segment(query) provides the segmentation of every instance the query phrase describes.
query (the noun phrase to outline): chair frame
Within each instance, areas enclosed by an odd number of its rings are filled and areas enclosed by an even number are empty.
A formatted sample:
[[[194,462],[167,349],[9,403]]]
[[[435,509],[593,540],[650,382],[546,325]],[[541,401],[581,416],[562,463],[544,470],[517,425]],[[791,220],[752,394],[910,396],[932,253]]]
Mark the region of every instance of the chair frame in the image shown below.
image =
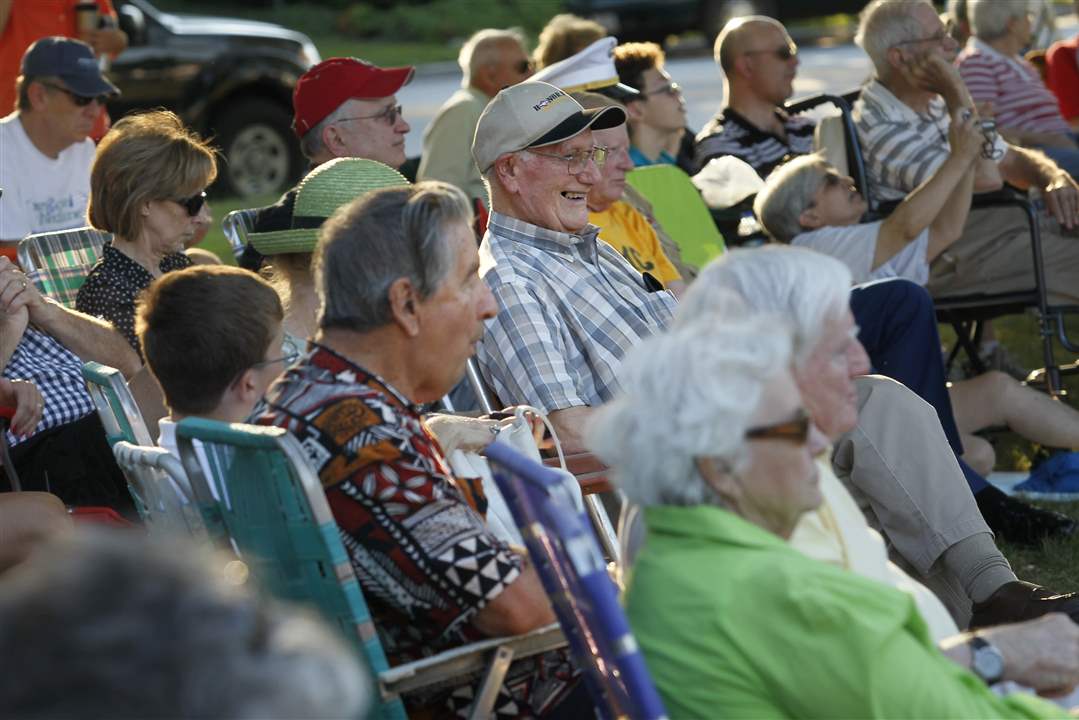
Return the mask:
[[[508,446],[494,443],[483,452],[491,462],[493,474],[521,531],[534,566],[547,593],[594,702],[602,717],[660,720],[666,713],[618,600],[619,590],[609,576],[599,548],[589,530],[589,519],[575,507],[565,478],[529,460]]]
[[[405,717],[401,696],[413,691],[460,685],[464,676],[480,673],[483,679],[469,716],[473,718],[488,718],[512,659],[523,658],[564,646],[565,642],[558,625],[551,625],[521,636],[490,639],[445,651],[431,657],[393,667],[389,666],[360,586],[343,545],[318,476],[309,466],[298,440],[282,428],[224,423],[190,417],[178,423],[176,437],[183,465],[211,536],[220,544],[228,545],[228,513],[214,497],[194,447],[194,441],[209,443],[277,452],[287,461],[294,490],[301,490],[307,513],[322,531],[321,535],[327,555],[342,586],[356,626],[356,633],[346,633],[346,637],[366,660],[376,678],[381,698],[380,717],[401,720]],[[229,486],[228,473],[213,479],[218,486]]]
[[[228,241],[235,259],[239,260],[245,249],[247,242],[247,235],[251,232],[257,208],[236,209],[225,215],[221,222],[222,231]]]
[[[123,441],[113,444],[113,453],[128,482],[128,487],[141,519],[151,531],[189,536],[198,540],[206,541],[206,530],[195,508],[194,496],[180,460],[165,449],[155,446],[142,446]]]
[[[1053,340],[1054,336],[1067,351],[1079,354],[1079,346],[1067,336],[1063,314],[1076,312],[1079,308],[1070,306],[1050,306],[1048,301],[1040,230],[1035,207],[1027,196],[1014,189],[1006,188],[1001,192],[977,194],[973,197],[971,209],[1012,206],[1023,213],[1028,226],[1035,287],[1029,290],[998,293],[973,293],[933,298],[938,322],[950,324],[956,333],[957,343],[949,352],[944,365],[949,370],[962,350],[967,356],[976,375],[987,370],[979,357],[978,348],[984,323],[992,318],[1033,309],[1037,317],[1038,333],[1042,343],[1043,370],[1047,393],[1054,397],[1066,395],[1061,383],[1062,367],[1054,358]],[[874,219],[888,214],[895,206],[873,206],[865,160],[852,114],[852,106],[861,93],[860,88],[841,95],[820,94],[801,99],[786,106],[787,113],[798,114],[828,102],[840,110],[848,159],[847,171],[870,206],[866,219]],[[1040,373],[1036,370],[1027,378],[1032,380]]]
[[[91,397],[104,427],[110,446],[115,445],[120,439],[139,446],[153,446],[154,442],[122,374],[119,370],[90,360],[83,365],[82,373]]]

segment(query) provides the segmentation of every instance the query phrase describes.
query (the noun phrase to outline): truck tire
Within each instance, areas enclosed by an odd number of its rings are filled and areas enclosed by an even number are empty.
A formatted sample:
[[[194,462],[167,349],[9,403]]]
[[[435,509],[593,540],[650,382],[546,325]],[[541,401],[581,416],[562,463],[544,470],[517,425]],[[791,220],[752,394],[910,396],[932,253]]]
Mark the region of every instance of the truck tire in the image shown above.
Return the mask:
[[[223,193],[243,197],[282,192],[292,185],[301,175],[304,162],[297,139],[291,129],[291,112],[282,105],[262,98],[245,98],[230,103],[217,113],[215,125],[216,142],[221,150],[218,185]]]

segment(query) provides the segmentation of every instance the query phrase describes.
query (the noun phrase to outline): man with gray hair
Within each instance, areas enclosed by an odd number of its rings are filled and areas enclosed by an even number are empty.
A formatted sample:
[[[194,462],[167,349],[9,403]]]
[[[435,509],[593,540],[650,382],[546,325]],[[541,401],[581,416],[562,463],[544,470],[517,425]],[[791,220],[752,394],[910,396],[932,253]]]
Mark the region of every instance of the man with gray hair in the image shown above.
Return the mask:
[[[959,47],[947,33],[933,6],[924,0],[875,0],[863,10],[857,40],[873,61],[876,76],[864,88],[853,111],[865,153],[873,203],[898,202],[923,182],[949,157],[948,133],[952,115],[974,110],[974,103],[953,62]],[[1042,251],[1050,302],[1063,305],[1079,303],[1079,244],[1060,233],[1079,229],[1079,188],[1069,175],[1043,154],[1009,145],[994,133],[988,133],[983,156],[975,165],[974,192],[999,189],[1002,179],[1021,189],[1041,190],[1049,216],[1042,216]],[[1026,216],[1011,208],[973,209],[960,239],[932,263],[927,287],[933,295],[979,292],[992,293],[1030,289],[1033,279]]]
[[[490,99],[503,89],[527,79],[532,74],[532,64],[526,52],[524,38],[518,30],[483,29],[472,35],[461,48],[458,58],[463,77],[462,87],[445,102],[423,134],[423,149],[417,174],[418,180],[441,180],[457,186],[471,199],[488,204],[487,192],[470,151],[471,143],[480,116]]]
[[[900,383],[878,376],[866,376],[870,368],[849,308],[850,272],[840,261],[804,248],[774,247],[729,252],[703,269],[677,311],[680,324],[705,315],[719,305],[722,294],[735,291],[752,311],[782,315],[793,325],[795,346],[795,379],[812,420],[834,442],[829,464],[822,464],[822,472],[836,472],[872,523],[888,540],[895,560],[932,589],[945,604],[960,627],[1013,622],[1056,611],[1069,612],[1079,620],[1079,596],[1055,594],[1042,587],[1018,581],[1003,555],[999,552],[943,432],[935,411]],[[840,564],[851,561],[840,542],[813,540],[812,533],[804,538],[813,556]]]
[[[626,114],[619,106],[586,110],[564,91],[540,81],[528,81],[499,92],[480,118],[472,151],[490,189],[492,213],[481,247],[481,273],[498,303],[498,316],[488,326],[477,355],[484,376],[502,402],[530,404],[547,413],[567,452],[583,450],[582,429],[591,408],[607,401],[618,384],[617,371],[624,353],[641,339],[663,329],[671,318],[676,300],[650,273],[638,273],[614,247],[599,240],[601,230],[588,222],[588,194],[602,180],[598,165],[605,159],[606,148],[596,147],[593,132],[625,124]]]
[[[469,202],[460,189],[434,181],[374,192],[340,209],[323,227],[314,262],[320,306],[317,334],[307,355],[271,386],[259,423],[283,427],[299,438],[320,480],[392,666],[486,637],[521,634],[554,622],[554,616],[533,567],[484,524],[487,501],[478,485],[452,475],[439,444],[424,426],[419,406],[439,399],[463,376],[466,363],[496,308],[490,292],[477,273],[479,266]],[[561,705],[572,688],[573,669],[561,652],[518,661],[510,670],[494,708],[499,716],[541,715]],[[437,716],[468,708],[475,689],[469,686],[417,701]]]
[[[1038,70],[1022,56],[1032,39],[1034,14],[1030,0],[971,0],[968,9],[974,34],[958,57],[959,72],[975,102],[992,104],[998,131],[1013,144],[1039,149],[1068,172],[1073,178],[1079,176],[1079,148],[1068,124],[1061,113],[1056,96],[1047,88]]]

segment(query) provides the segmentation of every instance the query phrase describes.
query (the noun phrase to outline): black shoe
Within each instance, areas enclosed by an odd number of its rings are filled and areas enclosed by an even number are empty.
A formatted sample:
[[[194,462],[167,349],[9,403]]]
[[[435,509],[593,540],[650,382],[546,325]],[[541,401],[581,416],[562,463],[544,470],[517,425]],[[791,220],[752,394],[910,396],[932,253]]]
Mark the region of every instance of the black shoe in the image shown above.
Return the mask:
[[[1013,581],[1004,584],[986,600],[973,606],[970,629],[1033,619],[1054,611],[1068,614],[1074,621],[1079,622],[1079,593],[1057,594],[1043,587],[1022,581]]]
[[[993,486],[988,486],[974,495],[975,499],[985,521],[999,538],[1016,544],[1033,545],[1039,544],[1043,539],[1053,537],[1068,537],[1074,534],[1079,527],[1075,520],[1063,514],[1037,508],[1007,495]]]

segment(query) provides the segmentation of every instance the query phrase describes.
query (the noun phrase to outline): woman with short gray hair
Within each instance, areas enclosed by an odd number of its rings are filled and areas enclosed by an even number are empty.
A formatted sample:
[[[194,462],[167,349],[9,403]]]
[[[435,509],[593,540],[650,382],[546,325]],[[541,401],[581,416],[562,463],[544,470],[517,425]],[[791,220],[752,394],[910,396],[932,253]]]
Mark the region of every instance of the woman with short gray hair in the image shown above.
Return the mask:
[[[1030,0],[969,0],[968,11],[973,35],[957,59],[960,75],[976,103],[992,103],[998,130],[1010,143],[1041,150],[1074,178],[1079,176],[1079,143],[1060,110],[1056,96],[1047,88],[1038,70],[1025,59],[1024,55],[1033,39],[1033,27],[1036,13]]]
[[[727,317],[706,315],[646,341],[631,352],[623,367],[623,392],[595,415],[589,431],[589,444],[613,470],[615,482],[643,508],[648,535],[634,566],[626,596],[626,609],[635,635],[671,717],[979,717],[1034,718],[1063,716],[1063,710],[1029,695],[996,696],[982,681],[1020,679],[1041,688],[1070,687],[1079,682],[1079,628],[1061,615],[954,637],[935,647],[910,597],[875,581],[805,557],[785,543],[802,515],[822,502],[813,456],[825,447],[825,440],[806,414],[790,369],[790,336],[783,326],[768,318],[726,312]],[[1030,664],[1030,649],[1055,641],[1067,659],[1051,673]],[[964,669],[973,665],[981,680]]]

